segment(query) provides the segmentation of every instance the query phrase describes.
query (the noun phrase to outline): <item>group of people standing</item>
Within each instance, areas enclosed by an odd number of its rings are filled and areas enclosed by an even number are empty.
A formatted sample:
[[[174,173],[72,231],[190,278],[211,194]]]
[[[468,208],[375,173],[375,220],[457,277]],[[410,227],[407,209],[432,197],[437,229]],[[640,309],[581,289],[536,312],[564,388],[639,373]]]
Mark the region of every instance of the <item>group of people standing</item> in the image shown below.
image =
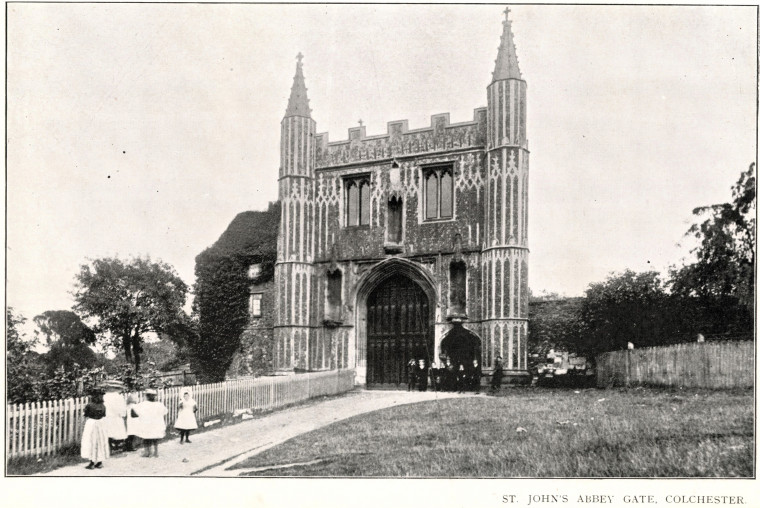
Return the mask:
[[[434,363],[431,368],[427,368],[426,360],[424,358],[418,359],[410,359],[407,365],[407,374],[408,392],[416,389],[426,391],[430,381],[434,390],[439,391],[455,391],[462,393],[469,391],[479,393],[481,388],[482,370],[477,357],[468,362],[459,362],[457,366],[448,356],[442,356],[439,364]],[[499,355],[495,360],[495,365],[491,377],[491,394],[500,389],[503,376],[502,360]]]
[[[125,399],[123,394],[117,389],[107,387],[93,392],[84,410],[85,421],[80,450],[82,458],[89,459],[87,469],[103,468],[103,462],[115,451],[134,451],[137,439],[141,439],[144,447],[143,457],[158,457],[158,442],[165,437],[166,429],[165,417],[168,411],[165,405],[157,399],[157,390],[149,389],[144,392],[145,400],[138,403],[137,398],[131,394]],[[189,436],[191,431],[198,428],[195,414],[199,409],[188,388],[181,391],[178,416],[173,427],[180,432],[180,444],[190,443]]]

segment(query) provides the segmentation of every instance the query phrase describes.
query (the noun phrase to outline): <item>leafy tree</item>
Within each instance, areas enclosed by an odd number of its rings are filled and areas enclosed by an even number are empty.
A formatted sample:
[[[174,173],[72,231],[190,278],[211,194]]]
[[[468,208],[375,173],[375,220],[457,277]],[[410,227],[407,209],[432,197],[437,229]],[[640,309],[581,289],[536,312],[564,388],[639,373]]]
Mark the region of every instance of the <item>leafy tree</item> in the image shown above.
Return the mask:
[[[606,281],[591,284],[587,290],[580,312],[583,337],[583,349],[592,354],[619,349],[625,349],[629,341],[638,347],[670,344],[681,341],[692,332],[690,310],[681,298],[675,298],[667,293],[659,274],[653,271],[640,273],[627,270],[618,274],[613,273]]]
[[[44,338],[44,343],[51,349],[41,357],[46,366],[49,375],[53,374],[59,367],[67,371],[71,371],[75,365],[86,368],[90,368],[96,365],[98,360],[97,356],[89,346],[96,342],[96,336],[92,329],[85,325],[74,312],[67,310],[47,311],[35,317],[34,321],[38,327],[38,331]]]
[[[6,368],[7,398],[9,403],[18,403],[35,400],[37,396],[37,383],[42,369],[37,354],[32,350],[36,343],[36,338],[28,341],[21,328],[27,320],[20,314],[16,313],[12,307],[6,307]]]
[[[529,317],[530,321],[528,346],[530,355],[537,354],[542,358],[552,349],[573,352],[579,352],[579,345],[582,341],[582,332],[581,309],[584,299],[579,297],[572,298],[552,294],[530,298]]]
[[[697,261],[678,268],[672,267],[670,272],[672,293],[693,301],[698,310],[702,331],[709,334],[719,334],[731,337],[751,337],[753,332],[755,247],[756,233],[756,192],[755,163],[742,173],[732,189],[732,202],[695,208],[693,212],[695,216],[704,217],[703,221],[692,225],[686,234],[695,238],[699,243],[692,251]]]
[[[755,233],[756,221],[755,217],[756,181],[754,174],[755,164],[751,163],[747,171],[741,173],[738,181],[732,188],[732,202],[694,208],[694,216],[704,216],[705,220],[690,227],[686,234],[698,239],[698,245],[691,251],[696,257],[696,262],[671,271],[673,292],[702,297],[735,297],[742,306],[752,309],[754,299]]]
[[[164,333],[181,320],[188,287],[179,277],[171,266],[162,262],[153,262],[148,258],[136,258],[126,262],[116,258],[102,258],[81,266],[76,278],[75,301],[74,309],[86,318],[94,320],[93,330],[107,341],[108,345],[124,351],[126,359],[139,371],[144,334],[152,332],[158,334]]]

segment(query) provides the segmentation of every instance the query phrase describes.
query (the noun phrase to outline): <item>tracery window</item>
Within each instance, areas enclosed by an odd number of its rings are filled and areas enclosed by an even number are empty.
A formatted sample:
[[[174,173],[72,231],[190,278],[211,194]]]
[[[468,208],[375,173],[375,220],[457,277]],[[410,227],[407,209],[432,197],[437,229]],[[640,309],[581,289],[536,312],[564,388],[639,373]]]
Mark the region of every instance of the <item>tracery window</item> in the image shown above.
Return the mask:
[[[345,193],[345,214],[347,226],[354,226],[369,225],[370,205],[370,180],[369,175],[361,175],[344,179]]]
[[[447,165],[443,166],[429,167],[423,169],[425,209],[425,220],[431,220],[450,219],[453,215],[453,169],[452,165]]]

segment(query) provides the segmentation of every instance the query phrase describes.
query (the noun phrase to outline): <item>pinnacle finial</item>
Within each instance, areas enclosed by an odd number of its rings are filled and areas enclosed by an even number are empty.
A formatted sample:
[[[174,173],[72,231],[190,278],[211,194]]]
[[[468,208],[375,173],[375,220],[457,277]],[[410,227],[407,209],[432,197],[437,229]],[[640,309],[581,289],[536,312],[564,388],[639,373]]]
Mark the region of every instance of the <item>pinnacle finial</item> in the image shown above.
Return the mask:
[[[289,100],[285,116],[300,116],[310,118],[310,110],[302,67],[303,67],[303,54],[299,52],[296,57],[297,61],[296,70]]]
[[[496,65],[493,74],[492,81],[507,79],[522,79],[517,58],[513,35],[511,28],[511,21],[509,18],[510,8],[506,7],[504,11],[503,31],[496,61]]]

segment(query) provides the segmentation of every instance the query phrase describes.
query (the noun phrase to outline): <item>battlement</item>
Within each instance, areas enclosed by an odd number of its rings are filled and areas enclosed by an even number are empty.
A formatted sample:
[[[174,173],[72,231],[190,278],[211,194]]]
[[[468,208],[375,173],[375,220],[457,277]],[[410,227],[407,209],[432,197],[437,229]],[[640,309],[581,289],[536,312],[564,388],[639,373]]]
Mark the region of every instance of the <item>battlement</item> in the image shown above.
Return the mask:
[[[386,134],[366,137],[366,126],[348,128],[348,140],[330,142],[328,133],[315,134],[316,157],[316,169],[386,159],[397,157],[464,148],[480,148],[486,145],[486,128],[487,108],[475,108],[472,121],[451,124],[449,113],[432,115],[430,126],[417,129],[409,130],[407,120],[388,121]]]

